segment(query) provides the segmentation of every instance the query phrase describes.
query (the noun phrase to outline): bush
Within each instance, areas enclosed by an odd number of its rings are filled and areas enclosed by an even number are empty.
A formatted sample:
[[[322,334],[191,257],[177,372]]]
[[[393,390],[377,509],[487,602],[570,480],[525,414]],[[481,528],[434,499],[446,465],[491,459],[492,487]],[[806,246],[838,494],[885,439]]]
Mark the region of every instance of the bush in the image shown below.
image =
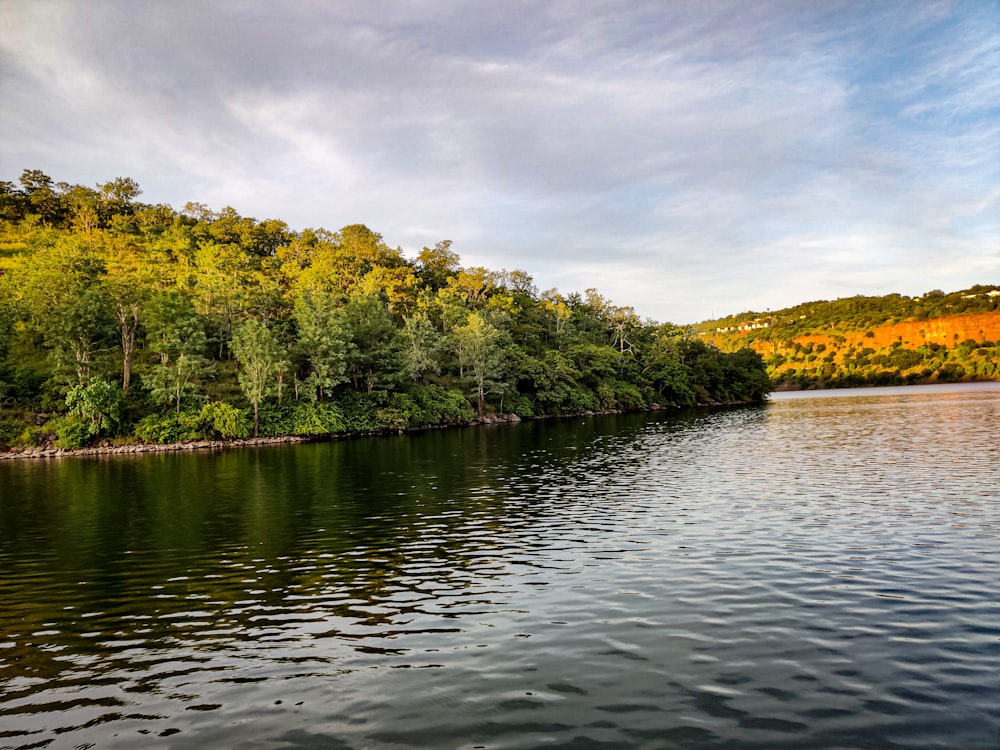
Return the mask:
[[[78,385],[70,388],[66,396],[66,405],[74,416],[87,423],[91,437],[96,437],[106,428],[110,431],[120,422],[120,409],[122,401],[122,393],[117,385],[105,379],[96,378],[86,385]]]
[[[347,431],[358,432],[376,431],[385,427],[385,423],[379,420],[377,412],[380,406],[378,394],[347,391],[338,400],[338,405],[344,418],[344,427]]]
[[[264,436],[309,435],[327,434],[345,431],[345,419],[335,404],[327,402],[320,403],[294,402],[281,405],[271,404],[261,405],[259,413],[259,435]]]
[[[155,414],[149,415],[140,420],[134,430],[134,435],[144,442],[152,444],[167,444],[195,440],[206,439],[206,435],[200,413],[186,411],[181,413]]]
[[[640,410],[646,407],[647,401],[643,396],[638,387],[632,384],[619,381],[615,381],[613,385],[615,399],[619,408],[631,410]]]
[[[20,368],[12,369],[6,368],[0,374],[0,381],[3,381],[3,387],[0,393],[0,404],[34,410],[40,408],[40,395],[46,380],[46,376],[27,368]]]
[[[937,380],[943,382],[956,382],[962,380],[966,374],[965,368],[961,365],[957,363],[946,363],[939,368],[937,372]]]
[[[408,397],[415,406],[413,425],[434,425],[460,423],[474,418],[475,413],[462,393],[435,385],[414,386]]]
[[[52,434],[47,424],[41,426],[31,425],[27,426],[14,441],[14,445],[19,445],[25,447],[35,447],[47,442]]]
[[[531,402],[529,398],[523,394],[516,392],[505,397],[503,404],[503,408],[521,417],[529,417],[534,416],[534,410]]]
[[[259,414],[259,433],[263,436],[304,435],[318,435],[342,432],[367,432],[383,430],[401,430],[413,427],[458,423],[473,419],[475,415],[462,393],[433,385],[414,385],[409,393],[393,393],[379,392],[365,393],[348,390],[341,394],[336,402],[292,402],[279,406],[272,403],[262,405]]]
[[[67,449],[78,449],[88,446],[97,434],[97,428],[95,423],[89,419],[77,414],[71,414],[53,421],[57,437],[56,446]]]
[[[301,403],[296,403],[292,411],[292,434],[300,435],[326,434],[344,431],[346,427],[345,419],[337,405],[329,402],[313,403]]]
[[[199,415],[204,431],[211,433],[223,439],[246,438],[251,434],[252,427],[249,418],[238,409],[224,402],[210,402],[203,406]]]
[[[16,444],[17,437],[22,434],[26,427],[24,422],[14,419],[4,419],[0,421],[0,445],[8,446]]]
[[[396,431],[401,431],[409,427],[414,426],[419,423],[414,420],[414,412],[415,406],[411,400],[408,404],[399,404],[400,399],[394,399],[399,405],[384,407],[377,409],[376,414],[376,418],[381,424],[383,429],[388,429]]]
[[[607,410],[616,408],[618,403],[616,397],[614,389],[609,383],[601,383],[596,390],[596,396],[599,410]]]

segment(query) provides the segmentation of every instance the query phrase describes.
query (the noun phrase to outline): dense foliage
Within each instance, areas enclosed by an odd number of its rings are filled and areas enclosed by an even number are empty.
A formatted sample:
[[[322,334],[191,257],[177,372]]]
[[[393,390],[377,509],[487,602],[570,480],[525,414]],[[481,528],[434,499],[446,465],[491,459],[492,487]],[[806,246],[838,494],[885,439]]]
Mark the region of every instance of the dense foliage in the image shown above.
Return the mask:
[[[190,202],[181,210],[138,202],[141,191],[134,181],[124,177],[90,188],[56,182],[40,171],[25,170],[18,183],[0,183],[0,444],[32,444],[53,435],[70,448],[110,438],[165,442],[191,439],[400,429],[463,422],[496,410],[531,416],[704,403],[761,400],[771,387],[760,357],[748,349],[727,355],[675,326],[640,320],[631,308],[615,306],[592,288],[581,294],[539,293],[526,272],[465,268],[445,240],[409,259],[364,225],[293,231],[282,221],[247,218],[228,207],[218,212]]]
[[[805,388],[1000,379],[1000,286],[978,285],[948,294],[937,290],[912,298],[896,294],[811,302],[771,313],[747,313],[696,325],[703,339],[728,351],[750,346],[764,357],[769,374],[779,386]]]

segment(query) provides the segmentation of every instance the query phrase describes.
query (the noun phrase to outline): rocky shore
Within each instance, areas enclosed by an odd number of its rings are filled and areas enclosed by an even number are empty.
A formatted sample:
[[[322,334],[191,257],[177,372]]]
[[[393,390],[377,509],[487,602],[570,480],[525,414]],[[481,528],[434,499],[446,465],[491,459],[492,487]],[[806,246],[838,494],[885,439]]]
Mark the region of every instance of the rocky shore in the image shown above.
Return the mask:
[[[433,429],[520,422],[521,418],[515,414],[496,414],[453,425],[438,425],[407,430],[388,430],[376,432],[338,433],[309,436],[286,436],[220,440],[201,440],[167,444],[149,444],[139,443],[116,445],[106,442],[99,446],[77,449],[65,449],[49,445],[30,447],[16,446],[8,449],[0,448],[0,461],[7,460],[101,456],[200,451],[324,441],[366,436],[397,434]]]
[[[259,446],[307,442],[316,438],[295,436],[252,438],[228,440],[204,440],[167,444],[146,444],[104,445],[79,449],[66,449],[49,446],[43,446],[23,448],[16,446],[4,452],[0,452],[0,460],[117,455],[190,451]]]
[[[522,418],[513,412],[489,415],[464,422],[406,429],[365,432],[335,433],[307,436],[284,436],[221,440],[201,440],[167,444],[151,444],[137,443],[114,445],[107,441],[99,446],[77,449],[67,449],[55,447],[50,444],[44,446],[0,448],[0,460],[15,460],[105,456],[198,451],[326,441],[368,436],[400,434],[430,430],[522,422]],[[614,409],[598,411],[586,411],[574,414],[548,415],[525,418],[531,420],[627,413],[626,410]],[[658,404],[653,403],[644,411],[656,411],[663,408]],[[715,402],[699,406],[721,406],[734,405]]]

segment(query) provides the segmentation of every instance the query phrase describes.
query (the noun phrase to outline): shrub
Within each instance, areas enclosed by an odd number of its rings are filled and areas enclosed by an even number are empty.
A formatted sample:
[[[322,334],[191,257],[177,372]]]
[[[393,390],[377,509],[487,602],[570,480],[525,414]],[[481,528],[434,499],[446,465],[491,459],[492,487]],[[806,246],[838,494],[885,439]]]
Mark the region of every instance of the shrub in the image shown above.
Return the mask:
[[[352,391],[347,391],[339,397],[337,403],[343,416],[345,430],[356,432],[364,432],[382,429],[386,425],[378,419],[377,411],[381,405],[377,394]]]
[[[609,383],[601,383],[596,389],[596,396],[599,409],[604,410],[616,408],[617,402],[614,389]]]
[[[115,384],[105,379],[96,378],[86,385],[78,385],[70,388],[66,396],[66,405],[74,416],[87,423],[90,437],[97,437],[106,427],[109,431],[116,426],[120,419],[120,411],[122,396],[120,388]]]
[[[0,421],[0,445],[11,445],[15,444],[18,437],[26,429],[26,425],[21,421],[13,419],[4,419]]]
[[[409,427],[414,426],[413,415],[411,410],[391,406],[377,409],[376,413],[376,417],[383,429],[388,429],[397,431],[401,431]]]
[[[76,449],[87,447],[97,434],[96,424],[86,417],[76,414],[71,414],[53,421],[57,438],[56,445],[61,448]]]
[[[292,413],[291,434],[300,435],[328,434],[345,430],[345,420],[337,405],[328,402],[312,403],[299,402],[295,404]]]
[[[937,380],[944,382],[956,382],[961,380],[966,375],[966,371],[964,367],[957,363],[945,363],[937,370]]]
[[[531,401],[526,395],[516,392],[505,397],[503,404],[505,409],[521,417],[527,417],[534,416],[534,410]]]
[[[408,395],[416,408],[414,412],[415,425],[433,425],[457,423],[474,419],[475,413],[462,393],[435,385],[414,386]]]
[[[644,409],[647,403],[638,387],[632,384],[618,381],[613,383],[615,398],[619,408],[634,410],[639,410]]]
[[[345,419],[335,404],[327,402],[318,403],[302,402],[293,402],[279,406],[273,403],[261,405],[259,416],[259,434],[263,436],[310,435],[329,434],[345,430]]]
[[[50,432],[48,424],[40,426],[32,425],[27,426],[14,441],[14,444],[26,447],[36,447],[47,441],[52,433]]]
[[[134,430],[134,435],[146,443],[155,444],[167,444],[207,438],[200,413],[186,411],[181,413],[155,414],[149,415],[140,420]]]
[[[201,410],[199,416],[205,432],[213,433],[223,439],[246,438],[251,434],[251,425],[247,416],[240,410],[224,402],[211,402],[204,405]]]

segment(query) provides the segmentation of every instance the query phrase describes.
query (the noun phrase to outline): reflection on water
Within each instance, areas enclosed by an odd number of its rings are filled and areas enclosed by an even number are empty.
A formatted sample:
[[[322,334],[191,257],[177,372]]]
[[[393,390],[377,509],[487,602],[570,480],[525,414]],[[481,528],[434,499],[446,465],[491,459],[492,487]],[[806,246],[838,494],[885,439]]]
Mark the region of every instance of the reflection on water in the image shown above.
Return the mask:
[[[1000,389],[983,387],[777,398],[763,408],[556,420],[492,428],[210,454],[0,464],[0,747],[245,747],[256,748],[541,747],[997,747],[1000,742],[1000,488]]]

